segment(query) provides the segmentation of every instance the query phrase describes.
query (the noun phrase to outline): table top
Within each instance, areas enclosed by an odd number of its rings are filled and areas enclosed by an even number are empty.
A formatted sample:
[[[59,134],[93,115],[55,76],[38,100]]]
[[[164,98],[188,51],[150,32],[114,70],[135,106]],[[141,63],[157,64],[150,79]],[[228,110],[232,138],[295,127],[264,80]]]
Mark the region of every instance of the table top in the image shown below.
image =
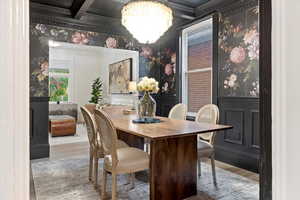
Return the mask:
[[[71,120],[75,120],[75,118],[71,116],[67,115],[49,115],[49,120],[52,121],[58,121]]]
[[[233,128],[232,126],[226,125],[213,124],[203,123],[199,123],[191,121],[170,119],[165,117],[157,117],[162,121],[161,123],[145,124],[137,124],[132,122],[133,119],[137,119],[137,115],[133,113],[128,115],[123,114],[123,110],[127,108],[123,106],[114,106],[110,107],[106,107],[102,109],[110,116],[116,129],[138,136],[150,139],[151,140],[157,140],[161,139],[181,137],[200,134],[203,133],[219,131]]]

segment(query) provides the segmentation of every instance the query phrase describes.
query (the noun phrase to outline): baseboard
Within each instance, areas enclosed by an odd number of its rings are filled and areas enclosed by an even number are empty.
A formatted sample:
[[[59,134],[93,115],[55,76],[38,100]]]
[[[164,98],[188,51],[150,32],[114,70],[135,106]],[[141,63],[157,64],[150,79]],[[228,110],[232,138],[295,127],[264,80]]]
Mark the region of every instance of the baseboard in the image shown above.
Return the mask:
[[[39,144],[37,145],[32,145],[30,148],[30,157],[31,161],[33,159],[48,158],[49,156],[49,152],[50,148],[49,144]]]
[[[216,154],[215,159],[222,162],[238,167],[243,169],[257,173],[259,173],[259,158],[254,157],[246,154],[247,153],[232,151],[232,150],[221,147],[215,146],[215,150]]]

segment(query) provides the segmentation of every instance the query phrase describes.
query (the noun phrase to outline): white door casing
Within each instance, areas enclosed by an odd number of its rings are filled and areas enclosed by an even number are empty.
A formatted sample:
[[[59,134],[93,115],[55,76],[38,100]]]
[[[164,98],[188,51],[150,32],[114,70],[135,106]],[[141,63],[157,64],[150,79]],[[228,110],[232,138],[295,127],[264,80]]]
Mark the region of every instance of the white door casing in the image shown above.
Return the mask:
[[[0,0],[0,25],[1,29],[0,38],[0,123],[0,160],[1,164],[0,169],[0,200],[29,200],[29,0]]]

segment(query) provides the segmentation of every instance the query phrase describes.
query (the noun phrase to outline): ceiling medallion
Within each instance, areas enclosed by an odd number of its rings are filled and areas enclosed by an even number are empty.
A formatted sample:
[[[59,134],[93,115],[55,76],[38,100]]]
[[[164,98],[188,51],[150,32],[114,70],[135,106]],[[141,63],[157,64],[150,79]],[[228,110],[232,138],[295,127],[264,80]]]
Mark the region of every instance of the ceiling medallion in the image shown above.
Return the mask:
[[[172,9],[165,4],[159,1],[149,0],[133,0],[123,6],[122,11],[122,23],[133,36],[135,38],[141,43],[148,44],[156,42],[172,25],[173,21],[173,14]]]

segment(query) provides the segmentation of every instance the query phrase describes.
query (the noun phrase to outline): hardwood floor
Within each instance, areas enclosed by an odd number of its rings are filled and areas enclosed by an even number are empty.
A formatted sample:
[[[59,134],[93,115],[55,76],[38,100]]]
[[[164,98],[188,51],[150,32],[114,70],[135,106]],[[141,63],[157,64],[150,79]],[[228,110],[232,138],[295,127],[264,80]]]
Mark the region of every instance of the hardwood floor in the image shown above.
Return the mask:
[[[83,142],[79,143],[72,143],[68,144],[56,145],[50,147],[50,160],[58,160],[62,159],[71,158],[70,159],[86,155],[89,153],[89,146],[88,142]],[[223,169],[234,173],[239,175],[257,182],[259,182],[259,175],[255,173],[242,169],[217,161],[216,162],[216,167],[222,168]],[[33,181],[31,175],[31,200],[35,200],[35,193]],[[196,200],[198,199],[201,200],[207,200],[200,197],[194,197],[190,199]],[[31,162],[35,162],[34,160]]]
[[[55,160],[65,158],[70,158],[77,157],[83,155],[87,155],[89,152],[89,146],[88,142],[84,142],[80,143],[67,144],[59,145],[55,145],[50,147],[50,158],[51,160]],[[231,172],[238,174],[242,176],[258,182],[259,182],[259,175],[255,173],[239,168],[233,166],[222,162],[216,161],[216,167],[218,167]]]

